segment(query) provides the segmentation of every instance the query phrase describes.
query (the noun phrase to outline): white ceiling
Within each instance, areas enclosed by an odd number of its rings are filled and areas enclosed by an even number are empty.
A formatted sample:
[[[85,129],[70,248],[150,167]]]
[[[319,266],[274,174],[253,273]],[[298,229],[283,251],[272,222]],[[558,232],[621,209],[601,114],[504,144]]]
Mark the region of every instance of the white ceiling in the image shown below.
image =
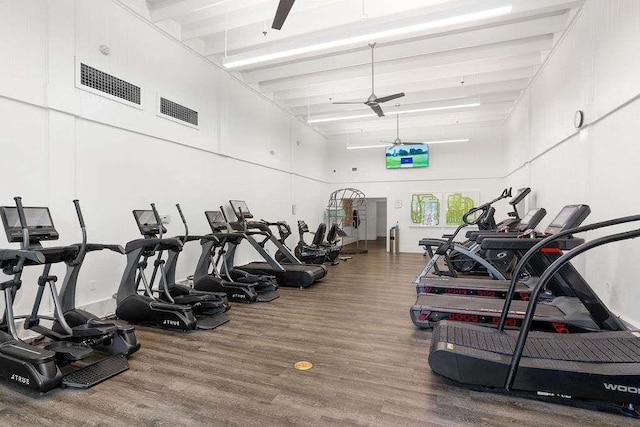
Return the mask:
[[[356,134],[389,139],[395,135],[396,119],[390,112],[480,103],[480,106],[426,111],[401,115],[402,136],[413,139],[429,139],[435,132],[441,138],[449,133],[458,137],[468,128],[502,123],[584,0],[297,0],[281,31],[270,29],[279,0],[147,0],[150,16],[154,23],[204,55],[222,65],[236,60],[428,22],[432,22],[507,5],[512,6],[511,12],[501,16],[439,26],[408,34],[375,40],[375,92],[378,97],[405,91],[406,96],[382,105],[387,117],[371,117],[312,124],[329,137],[344,138]],[[331,101],[364,101],[371,93],[370,50],[366,42],[361,42],[231,69],[244,81],[298,116],[311,120],[371,113],[366,105],[333,105]]]

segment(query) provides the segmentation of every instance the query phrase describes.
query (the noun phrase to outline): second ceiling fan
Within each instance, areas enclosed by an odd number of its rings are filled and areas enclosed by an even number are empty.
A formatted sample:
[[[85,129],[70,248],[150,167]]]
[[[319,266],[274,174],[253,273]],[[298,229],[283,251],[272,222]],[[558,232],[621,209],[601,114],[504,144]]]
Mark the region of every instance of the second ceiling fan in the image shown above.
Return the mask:
[[[393,141],[380,141],[380,142],[395,146],[410,145],[421,145],[425,143],[423,142],[415,142],[403,141],[400,139],[399,132],[399,114],[396,113],[397,130],[396,139]]]
[[[374,92],[374,51],[376,44],[375,42],[368,45],[371,47],[371,76],[372,92],[368,99],[363,102],[357,101],[353,101],[333,102],[333,104],[364,104],[370,107],[379,117],[383,117],[384,113],[380,105],[380,104],[405,96],[405,92],[398,93],[391,95],[381,97],[377,97]]]

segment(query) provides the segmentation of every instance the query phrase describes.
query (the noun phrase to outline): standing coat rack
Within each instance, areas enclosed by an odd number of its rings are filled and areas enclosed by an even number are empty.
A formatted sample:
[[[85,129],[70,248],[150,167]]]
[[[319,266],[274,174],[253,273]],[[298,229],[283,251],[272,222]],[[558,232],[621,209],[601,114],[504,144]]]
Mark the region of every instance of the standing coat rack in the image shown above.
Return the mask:
[[[364,193],[359,190],[352,188],[338,189],[330,195],[326,211],[327,222],[329,227],[336,223],[342,232],[343,244],[340,254],[358,254],[367,253],[368,238],[367,233],[367,205]],[[351,246],[348,247],[344,246],[355,242],[355,247]],[[365,243],[360,243],[362,239]]]

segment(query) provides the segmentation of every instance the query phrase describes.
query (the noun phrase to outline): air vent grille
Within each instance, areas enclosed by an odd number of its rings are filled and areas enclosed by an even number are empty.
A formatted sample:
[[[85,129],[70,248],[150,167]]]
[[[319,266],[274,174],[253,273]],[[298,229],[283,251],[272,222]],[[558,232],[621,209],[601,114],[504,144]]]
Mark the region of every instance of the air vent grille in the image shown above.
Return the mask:
[[[160,113],[173,118],[190,124],[198,127],[198,112],[162,97],[160,99]]]
[[[141,105],[141,91],[140,87],[125,81],[106,73],[91,67],[85,64],[81,64],[81,76],[80,83],[85,86],[135,104]]]

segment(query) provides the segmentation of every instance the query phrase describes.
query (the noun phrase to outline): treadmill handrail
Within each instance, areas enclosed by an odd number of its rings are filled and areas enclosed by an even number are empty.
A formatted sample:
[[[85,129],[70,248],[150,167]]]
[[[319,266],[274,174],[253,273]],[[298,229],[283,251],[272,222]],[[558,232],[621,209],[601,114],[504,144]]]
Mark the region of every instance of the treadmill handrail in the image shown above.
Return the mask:
[[[591,249],[610,243],[640,237],[640,228],[635,230],[623,232],[594,239],[581,245],[565,254],[552,263],[540,278],[538,282],[532,291],[525,316],[519,333],[517,342],[511,360],[505,384],[505,389],[509,392],[512,388],[517,372],[532,323],[539,296],[544,286],[551,278],[556,273],[565,265],[575,257]],[[640,215],[636,218],[640,221]]]
[[[544,239],[534,246],[527,252],[521,258],[513,271],[510,284],[498,326],[498,331],[503,331],[506,323],[508,313],[515,293],[519,275],[529,261],[537,252],[546,247],[554,241],[566,236],[616,225],[619,225],[631,222],[640,221],[640,215],[634,215],[623,217],[612,220],[603,221],[583,226],[565,230],[552,235]]]

